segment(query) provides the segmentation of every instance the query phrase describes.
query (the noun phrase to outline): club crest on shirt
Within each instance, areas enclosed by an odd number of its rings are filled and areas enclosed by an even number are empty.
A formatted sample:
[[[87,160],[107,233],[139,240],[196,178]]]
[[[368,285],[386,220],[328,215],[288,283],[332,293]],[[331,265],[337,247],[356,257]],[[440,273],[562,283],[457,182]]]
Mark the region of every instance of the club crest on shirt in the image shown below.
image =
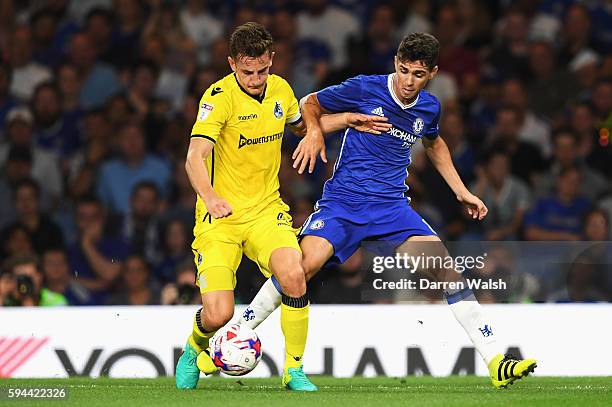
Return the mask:
[[[283,116],[283,110],[280,102],[276,100],[273,112],[275,117],[280,120]]]
[[[310,229],[314,230],[318,230],[322,229],[325,225],[324,221],[322,220],[316,220],[310,225]]]
[[[413,124],[413,130],[415,134],[419,134],[423,130],[424,124],[424,120],[419,117],[417,117]]]

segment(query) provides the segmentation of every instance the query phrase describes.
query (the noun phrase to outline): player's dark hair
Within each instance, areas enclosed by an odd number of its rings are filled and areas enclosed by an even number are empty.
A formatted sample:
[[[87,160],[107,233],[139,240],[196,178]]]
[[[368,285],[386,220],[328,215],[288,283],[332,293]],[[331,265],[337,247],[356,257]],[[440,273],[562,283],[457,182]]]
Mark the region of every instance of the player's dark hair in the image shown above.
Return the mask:
[[[404,37],[397,50],[397,57],[401,62],[410,61],[422,61],[428,69],[432,70],[437,64],[439,52],[439,42],[433,35],[426,33],[413,33]]]
[[[230,38],[230,56],[234,59],[242,57],[258,57],[266,53],[272,53],[273,38],[263,25],[253,22],[248,22],[236,28]]]

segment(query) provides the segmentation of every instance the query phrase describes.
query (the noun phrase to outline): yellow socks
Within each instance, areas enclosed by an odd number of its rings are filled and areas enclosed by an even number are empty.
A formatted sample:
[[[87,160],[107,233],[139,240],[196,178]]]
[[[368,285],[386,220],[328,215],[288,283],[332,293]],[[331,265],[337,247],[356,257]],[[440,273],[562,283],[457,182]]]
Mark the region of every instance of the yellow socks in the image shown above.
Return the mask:
[[[302,359],[306,343],[308,328],[308,321],[309,303],[306,295],[298,298],[289,297],[283,294],[281,308],[281,325],[282,331],[285,337],[285,348],[286,354],[284,371],[287,372],[287,369],[300,367],[303,364]]]
[[[210,332],[205,332],[202,323],[201,319],[201,315],[202,307],[197,311],[194,319],[193,330],[188,340],[189,344],[199,353],[207,349],[209,345],[209,339],[214,335],[216,331]]]

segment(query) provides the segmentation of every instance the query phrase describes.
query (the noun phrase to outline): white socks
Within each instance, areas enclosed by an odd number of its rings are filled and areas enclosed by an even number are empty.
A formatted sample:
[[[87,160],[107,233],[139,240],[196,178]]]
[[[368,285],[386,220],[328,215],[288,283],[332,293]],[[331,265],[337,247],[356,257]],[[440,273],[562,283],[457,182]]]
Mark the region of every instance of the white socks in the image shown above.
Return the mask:
[[[497,342],[494,328],[490,321],[485,317],[482,306],[478,302],[473,293],[470,289],[466,288],[459,291],[445,294],[446,299],[455,317],[464,329],[477,350],[488,366],[491,360],[498,354],[503,353]],[[262,323],[281,303],[281,292],[280,286],[274,277],[270,277],[263,285],[237,322],[250,328],[254,329]]]
[[[281,302],[281,290],[280,285],[273,275],[263,285],[250,304],[243,313],[237,323],[248,327],[254,329],[270,315],[274,310],[280,306]]]
[[[502,353],[497,342],[495,334],[495,329],[487,318],[485,318],[482,306],[478,302],[473,293],[468,287],[462,290],[451,294],[446,293],[445,296],[450,307],[455,317],[467,333],[477,350],[488,366],[491,360],[498,354]]]

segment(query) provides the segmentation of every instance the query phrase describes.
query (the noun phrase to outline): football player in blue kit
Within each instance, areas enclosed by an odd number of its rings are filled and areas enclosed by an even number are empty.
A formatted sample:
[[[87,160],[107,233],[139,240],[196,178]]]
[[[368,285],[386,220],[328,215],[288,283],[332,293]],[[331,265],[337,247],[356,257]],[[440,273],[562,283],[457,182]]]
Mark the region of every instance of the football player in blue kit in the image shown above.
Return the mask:
[[[378,135],[360,132],[350,128],[345,131],[333,175],[325,184],[322,197],[317,203],[314,211],[302,226],[300,246],[303,254],[302,264],[308,280],[329,261],[344,262],[357,250],[362,241],[385,241],[399,253],[410,253],[427,245],[427,256],[446,256],[448,252],[431,226],[411,208],[405,181],[411,160],[411,148],[419,140],[423,142],[428,157],[472,218],[482,220],[487,214],[486,205],[466,188],[454,167],[448,147],[438,133],[441,108],[438,99],[423,89],[438,71],[437,62],[439,47],[437,39],[430,34],[414,33],[405,37],[399,46],[395,59],[395,72],[388,75],[357,76],[307,96],[302,104],[302,116],[308,131],[293,154],[294,166],[300,174],[307,169],[311,172],[319,155],[326,163],[325,146],[319,120],[322,114],[347,111],[385,116],[392,127],[385,133]],[[451,269],[440,268],[418,270],[438,282],[463,282],[463,288],[445,290],[444,295],[455,317],[465,330],[487,365],[493,385],[498,388],[505,387],[534,370],[537,364],[534,359],[522,360],[502,353],[496,337],[496,331],[461,274]],[[238,322],[255,329],[281,302],[280,285],[272,277],[263,286]]]

